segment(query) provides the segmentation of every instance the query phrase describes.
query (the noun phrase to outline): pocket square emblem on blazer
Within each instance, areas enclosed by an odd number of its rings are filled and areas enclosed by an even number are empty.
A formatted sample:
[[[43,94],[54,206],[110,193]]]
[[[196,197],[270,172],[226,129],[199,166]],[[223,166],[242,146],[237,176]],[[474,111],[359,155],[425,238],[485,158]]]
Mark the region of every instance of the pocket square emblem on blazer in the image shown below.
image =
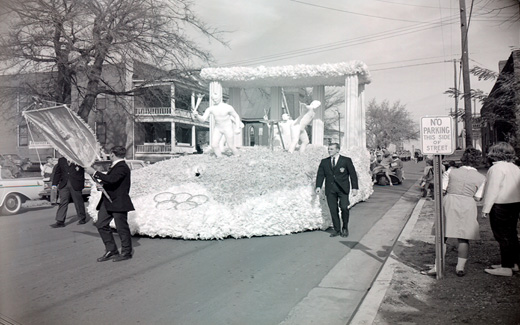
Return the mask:
[[[345,168],[341,167],[340,170],[341,173],[345,172]]]

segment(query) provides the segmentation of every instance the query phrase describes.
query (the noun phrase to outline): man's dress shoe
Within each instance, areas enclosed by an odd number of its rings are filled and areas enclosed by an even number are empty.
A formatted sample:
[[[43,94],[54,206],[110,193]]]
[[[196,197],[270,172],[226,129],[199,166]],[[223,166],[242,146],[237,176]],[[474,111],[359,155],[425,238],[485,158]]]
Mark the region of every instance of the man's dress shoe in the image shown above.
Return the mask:
[[[79,225],[86,224],[87,221],[84,219],[80,219],[82,220],[79,220],[77,224]]]
[[[348,229],[343,229],[341,233],[341,237],[347,237],[349,236],[349,232]]]
[[[114,256],[113,262],[118,262],[130,259],[132,258],[132,254],[125,254],[123,255],[119,255],[115,257]]]
[[[102,262],[107,261],[113,258],[113,257],[116,258],[120,255],[118,251],[113,252],[111,251],[107,251],[103,256],[98,258],[97,260],[98,262]]]
[[[331,236],[329,237],[335,237],[340,235],[340,233],[335,231],[329,235]]]
[[[55,228],[60,228],[65,227],[65,224],[61,222],[57,222],[54,224],[50,225],[50,227]]]

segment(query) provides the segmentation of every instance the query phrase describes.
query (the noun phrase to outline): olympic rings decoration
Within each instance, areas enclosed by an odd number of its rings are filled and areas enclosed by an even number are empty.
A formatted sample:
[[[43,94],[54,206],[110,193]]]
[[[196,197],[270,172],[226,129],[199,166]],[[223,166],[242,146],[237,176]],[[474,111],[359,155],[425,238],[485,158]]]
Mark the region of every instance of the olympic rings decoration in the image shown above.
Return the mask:
[[[205,195],[199,194],[195,195],[185,192],[180,193],[162,192],[155,195],[154,200],[156,203],[156,208],[163,210],[168,210],[172,209],[179,210],[190,210],[196,208],[201,205],[207,202],[210,199]]]

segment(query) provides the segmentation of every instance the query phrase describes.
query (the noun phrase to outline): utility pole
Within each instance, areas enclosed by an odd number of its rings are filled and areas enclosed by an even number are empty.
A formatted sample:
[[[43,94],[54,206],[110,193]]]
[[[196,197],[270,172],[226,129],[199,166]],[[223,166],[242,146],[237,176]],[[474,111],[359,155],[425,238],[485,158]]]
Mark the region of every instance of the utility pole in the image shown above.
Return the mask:
[[[455,119],[455,149],[459,148],[458,147],[458,96],[457,75],[457,60],[455,59],[453,60],[454,66],[454,89],[455,95],[454,93],[455,103],[454,109],[455,111],[454,115]]]
[[[461,37],[462,47],[462,71],[464,91],[464,110],[465,114],[464,118],[465,134],[465,147],[472,145],[473,141],[472,122],[472,115],[471,100],[470,96],[471,92],[470,81],[469,69],[468,46],[468,35],[465,0],[459,0],[460,8]]]

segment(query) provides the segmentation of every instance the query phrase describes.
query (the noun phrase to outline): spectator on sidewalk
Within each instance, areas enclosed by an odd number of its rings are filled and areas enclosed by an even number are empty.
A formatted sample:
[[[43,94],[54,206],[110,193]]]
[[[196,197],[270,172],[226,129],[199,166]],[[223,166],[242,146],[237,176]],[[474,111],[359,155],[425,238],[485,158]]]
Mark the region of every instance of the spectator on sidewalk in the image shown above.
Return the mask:
[[[445,238],[457,238],[458,242],[458,258],[456,268],[456,274],[459,276],[465,276],[465,265],[468,259],[469,247],[469,240],[476,240],[480,239],[479,230],[479,225],[477,219],[478,214],[475,199],[480,200],[483,190],[485,182],[485,177],[477,171],[475,167],[478,166],[481,160],[481,152],[473,148],[467,148],[461,158],[462,166],[451,170],[443,187],[446,186],[446,195],[443,201],[443,206],[445,221]],[[435,267],[426,273],[430,275],[435,275],[436,271]]]
[[[383,154],[383,158],[382,159],[377,166],[374,167],[373,172],[374,177],[378,177],[376,175],[381,172],[384,172],[390,186],[393,186],[392,179],[391,181],[390,175],[391,171],[390,168],[392,161],[392,157],[390,153],[387,149],[382,150]]]
[[[484,194],[484,202],[482,214],[485,219],[489,215],[490,224],[494,237],[499,244],[500,249],[501,261],[501,265],[492,265],[490,269],[485,269],[485,272],[493,275],[504,276],[512,276],[513,272],[518,272],[520,263],[520,246],[517,231],[517,226],[520,210],[520,168],[512,162],[516,159],[514,148],[509,144],[504,142],[500,142],[490,148],[488,156],[493,162],[487,173]]]

